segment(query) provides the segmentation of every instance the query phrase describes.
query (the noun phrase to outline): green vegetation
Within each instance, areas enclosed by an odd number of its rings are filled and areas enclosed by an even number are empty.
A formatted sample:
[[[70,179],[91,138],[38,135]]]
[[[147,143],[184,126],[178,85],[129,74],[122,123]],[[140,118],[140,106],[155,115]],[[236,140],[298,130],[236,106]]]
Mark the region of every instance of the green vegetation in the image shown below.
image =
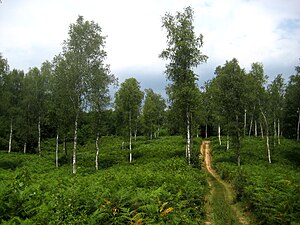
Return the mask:
[[[300,172],[299,168],[300,156],[300,145],[295,141],[283,139],[281,145],[277,145],[273,152],[273,163],[269,164],[266,159],[267,157],[264,141],[258,138],[244,138],[241,144],[241,153],[242,159],[241,166],[237,167],[235,161],[235,153],[231,149],[227,151],[225,146],[219,146],[218,139],[213,139],[213,162],[216,169],[222,178],[230,182],[234,185],[236,192],[236,201],[242,201],[250,212],[256,216],[259,224],[297,224],[300,220]]]
[[[42,157],[37,155],[1,152],[0,169],[1,182],[0,189],[0,221],[4,224],[57,224],[170,224],[200,224],[204,218],[204,196],[207,191],[206,176],[197,168],[187,165],[183,153],[184,143],[181,137],[170,137],[149,141],[141,139],[134,143],[133,160],[129,165],[127,158],[129,149],[121,149],[121,140],[117,138],[105,137],[100,140],[99,171],[95,172],[94,165],[95,148],[93,143],[78,147],[78,166],[76,175],[71,175],[71,164],[67,163],[55,169],[55,144],[52,140],[44,144],[48,150],[43,150]]]

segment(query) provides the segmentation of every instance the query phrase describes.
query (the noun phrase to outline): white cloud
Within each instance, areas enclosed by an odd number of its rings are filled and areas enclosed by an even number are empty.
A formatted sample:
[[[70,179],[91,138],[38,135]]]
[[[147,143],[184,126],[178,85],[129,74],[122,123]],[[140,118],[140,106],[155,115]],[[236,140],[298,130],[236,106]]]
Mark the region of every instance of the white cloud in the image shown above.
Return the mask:
[[[78,15],[83,15],[85,19],[94,20],[103,28],[103,34],[108,36],[106,49],[108,53],[107,61],[115,72],[123,71],[135,73],[139,70],[145,74],[150,74],[153,70],[153,76],[162,76],[165,62],[158,58],[158,54],[165,48],[165,33],[161,26],[161,17],[167,12],[181,11],[186,6],[193,6],[195,13],[195,32],[204,34],[204,47],[202,51],[210,57],[208,63],[199,67],[197,71],[213,74],[215,67],[235,57],[239,60],[242,67],[249,68],[252,62],[261,61],[268,67],[276,66],[280,73],[292,73],[294,66],[298,64],[300,48],[299,38],[300,34],[300,5],[298,0],[276,0],[272,1],[264,0],[226,0],[222,1],[212,0],[203,1],[195,0],[167,0],[163,1],[155,0],[130,0],[126,1],[118,0],[103,1],[91,0],[84,1],[74,0],[54,0],[50,1],[42,0],[13,1],[3,0],[0,6],[0,52],[8,58],[10,66],[26,70],[30,67],[39,66],[46,59],[51,60],[53,56],[61,51],[61,44],[68,36],[68,27],[70,23],[74,23]],[[120,73],[123,78],[127,75]],[[136,74],[128,74],[129,77]]]

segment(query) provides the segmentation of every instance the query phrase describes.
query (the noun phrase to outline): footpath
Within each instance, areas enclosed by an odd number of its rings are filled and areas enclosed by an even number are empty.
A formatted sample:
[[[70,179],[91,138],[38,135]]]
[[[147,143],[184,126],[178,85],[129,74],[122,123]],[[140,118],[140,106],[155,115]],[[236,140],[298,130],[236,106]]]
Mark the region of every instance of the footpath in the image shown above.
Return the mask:
[[[230,184],[222,180],[215,170],[212,167],[211,153],[210,142],[206,140],[201,143],[200,149],[200,158],[202,161],[203,168],[208,174],[208,183],[210,187],[210,192],[206,199],[206,209],[207,215],[205,224],[224,225],[234,224],[249,225],[250,223],[247,217],[243,213],[239,206],[234,203],[235,193]]]

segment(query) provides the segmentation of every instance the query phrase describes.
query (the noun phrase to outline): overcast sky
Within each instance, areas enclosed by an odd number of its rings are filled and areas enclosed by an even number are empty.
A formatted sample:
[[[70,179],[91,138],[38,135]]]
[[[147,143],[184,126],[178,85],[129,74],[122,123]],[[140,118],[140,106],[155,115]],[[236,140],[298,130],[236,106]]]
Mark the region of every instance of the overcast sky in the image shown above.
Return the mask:
[[[15,68],[27,71],[29,67],[40,67],[45,60],[50,60],[61,51],[62,43],[68,36],[68,26],[75,22],[79,14],[87,20],[94,20],[102,27],[103,35],[107,36],[106,50],[108,54],[107,63],[111,65],[111,69],[120,82],[130,77],[136,77],[141,83],[142,88],[151,88],[163,94],[166,83],[164,72],[166,63],[157,57],[166,46],[166,33],[161,27],[161,17],[167,12],[174,13],[178,11],[182,11],[184,7],[191,6],[194,10],[194,23],[196,33],[204,35],[204,46],[201,51],[209,57],[208,62],[199,66],[195,71],[199,76],[199,85],[212,78],[216,67],[235,57],[239,60],[241,67],[249,70],[252,62],[263,62],[265,70],[271,81],[278,74],[283,74],[286,79],[294,73],[294,66],[299,65],[300,51],[300,0],[294,0],[193,0],[87,0],[2,0],[0,7],[0,51],[5,58],[7,58],[11,69]]]

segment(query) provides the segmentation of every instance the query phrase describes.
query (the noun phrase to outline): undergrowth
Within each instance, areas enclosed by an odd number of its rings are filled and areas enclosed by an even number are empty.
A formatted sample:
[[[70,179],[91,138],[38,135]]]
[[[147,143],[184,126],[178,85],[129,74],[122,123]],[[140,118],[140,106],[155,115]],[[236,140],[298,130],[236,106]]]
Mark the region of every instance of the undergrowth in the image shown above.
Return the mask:
[[[259,138],[249,138],[247,137],[242,139],[241,158],[242,164],[239,168],[236,164],[235,150],[231,149],[227,151],[225,145],[219,146],[217,139],[213,139],[213,162],[214,166],[222,178],[232,183],[237,193],[236,201],[240,201],[244,203],[248,210],[254,214],[259,224],[299,224],[300,218],[300,169],[299,165],[300,159],[300,145],[296,141],[284,139],[281,141],[281,145],[277,145],[272,148],[272,164],[268,164],[264,141]]]
[[[5,224],[202,224],[204,219],[204,197],[207,191],[206,177],[199,169],[197,163],[193,166],[188,166],[185,160],[184,143],[181,137],[165,137],[151,141],[140,138],[133,146],[133,161],[130,165],[128,158],[128,149],[122,147],[122,139],[110,137],[103,137],[100,142],[100,169],[95,172],[95,149],[93,141],[78,148],[78,172],[75,176],[71,175],[70,157],[65,157],[60,153],[60,167],[55,169],[54,156],[54,140],[49,140],[43,144],[43,152],[42,156],[17,153],[0,152],[0,223]],[[194,150],[198,149],[199,144]]]

